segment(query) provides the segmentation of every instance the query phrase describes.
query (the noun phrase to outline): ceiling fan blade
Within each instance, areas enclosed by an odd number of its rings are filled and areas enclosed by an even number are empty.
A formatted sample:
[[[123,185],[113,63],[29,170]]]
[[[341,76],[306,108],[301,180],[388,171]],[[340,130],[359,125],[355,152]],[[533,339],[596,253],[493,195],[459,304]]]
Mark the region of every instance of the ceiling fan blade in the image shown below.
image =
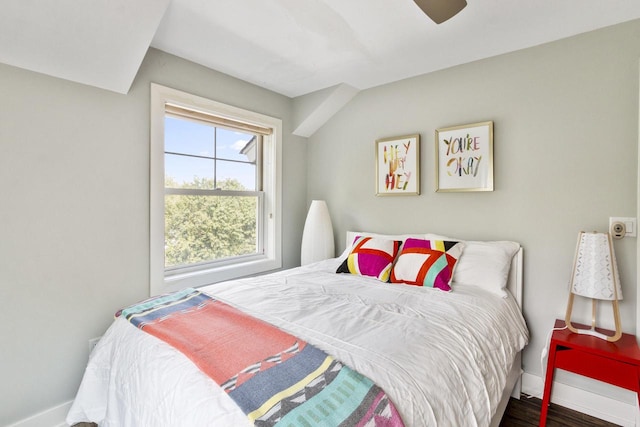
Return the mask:
[[[464,8],[467,4],[466,0],[413,0],[422,10],[429,17],[437,24],[439,24],[449,19],[454,16]]]

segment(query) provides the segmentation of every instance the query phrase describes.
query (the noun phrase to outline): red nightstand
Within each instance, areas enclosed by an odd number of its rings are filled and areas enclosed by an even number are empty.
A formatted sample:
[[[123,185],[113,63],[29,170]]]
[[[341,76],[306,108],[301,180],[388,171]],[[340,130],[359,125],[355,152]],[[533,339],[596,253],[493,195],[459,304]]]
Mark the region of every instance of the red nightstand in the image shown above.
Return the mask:
[[[611,342],[592,336],[573,333],[567,329],[554,331],[551,337],[540,420],[540,427],[545,426],[554,373],[556,368],[575,373],[637,392],[640,403],[640,351],[634,335],[624,334],[617,342]],[[565,320],[556,320],[554,328],[564,328]],[[573,325],[582,329],[588,326],[575,324]],[[611,331],[601,330],[611,335]]]

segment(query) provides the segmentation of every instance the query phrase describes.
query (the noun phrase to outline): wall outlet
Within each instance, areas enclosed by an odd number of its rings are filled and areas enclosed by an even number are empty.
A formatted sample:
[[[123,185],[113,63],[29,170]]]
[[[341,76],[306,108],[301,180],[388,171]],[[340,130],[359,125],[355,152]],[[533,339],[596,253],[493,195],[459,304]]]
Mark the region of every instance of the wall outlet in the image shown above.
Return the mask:
[[[625,232],[624,236],[621,236],[617,238],[628,237],[637,237],[637,222],[636,218],[630,217],[609,217],[609,231],[613,237],[615,233],[614,229],[614,225],[620,223],[624,224]]]
[[[97,337],[89,340],[89,354],[91,354],[93,350],[96,346],[101,338],[102,337]]]

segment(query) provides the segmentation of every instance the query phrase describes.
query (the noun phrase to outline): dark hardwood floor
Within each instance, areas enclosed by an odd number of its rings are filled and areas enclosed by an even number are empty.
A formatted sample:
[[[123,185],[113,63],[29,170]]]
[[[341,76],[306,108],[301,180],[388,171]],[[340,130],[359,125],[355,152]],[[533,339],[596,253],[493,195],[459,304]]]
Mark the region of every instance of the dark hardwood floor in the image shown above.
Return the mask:
[[[499,427],[523,427],[538,426],[541,406],[541,400],[536,398],[529,398],[522,396],[520,400],[515,399],[511,399],[508,405],[501,423]],[[549,407],[547,422],[547,427],[611,427],[617,425],[553,404]],[[73,426],[76,427],[95,427],[97,424],[87,423],[80,423]]]
[[[539,426],[539,421],[541,404],[541,400],[537,398],[528,398],[523,395],[520,400],[511,398],[504,415],[500,427],[518,427]],[[561,426],[574,427],[609,427],[617,425],[553,404],[551,404],[548,411],[547,422],[547,427],[557,427]]]

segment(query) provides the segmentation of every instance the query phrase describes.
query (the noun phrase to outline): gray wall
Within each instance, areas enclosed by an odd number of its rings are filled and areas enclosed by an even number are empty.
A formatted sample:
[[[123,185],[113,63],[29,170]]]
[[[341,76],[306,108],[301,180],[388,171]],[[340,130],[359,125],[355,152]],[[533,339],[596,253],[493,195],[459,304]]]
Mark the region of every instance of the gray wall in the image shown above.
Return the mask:
[[[308,141],[308,197],[327,200],[340,250],[344,248],[344,232],[350,228],[392,233],[431,232],[467,239],[512,240],[522,243],[525,253],[524,313],[533,337],[524,357],[525,371],[540,376],[539,353],[555,318],[564,317],[568,295],[567,286],[579,230],[607,231],[609,216],[636,216],[638,120],[638,60],[640,56],[640,20],[607,29],[363,91]],[[439,127],[494,120],[495,192],[486,193],[435,193],[435,164],[434,131]],[[374,140],[413,133],[421,134],[421,196],[408,197],[376,197],[374,191],[375,169]],[[623,327],[626,332],[636,332],[636,239],[628,238],[615,243],[625,298],[621,305]],[[577,311],[587,321],[583,308]]]
[[[292,112],[290,99],[155,50],[150,50],[128,96],[121,95],[49,77],[0,64],[0,181],[2,188],[0,215],[0,337],[2,341],[0,353],[0,425],[5,425],[70,400],[74,397],[87,361],[89,338],[102,335],[118,308],[148,296],[149,278],[149,83],[154,82],[247,109],[281,118],[284,124],[283,154],[284,214],[283,258],[285,267],[299,265],[299,245],[306,207],[306,143],[291,134]]]

